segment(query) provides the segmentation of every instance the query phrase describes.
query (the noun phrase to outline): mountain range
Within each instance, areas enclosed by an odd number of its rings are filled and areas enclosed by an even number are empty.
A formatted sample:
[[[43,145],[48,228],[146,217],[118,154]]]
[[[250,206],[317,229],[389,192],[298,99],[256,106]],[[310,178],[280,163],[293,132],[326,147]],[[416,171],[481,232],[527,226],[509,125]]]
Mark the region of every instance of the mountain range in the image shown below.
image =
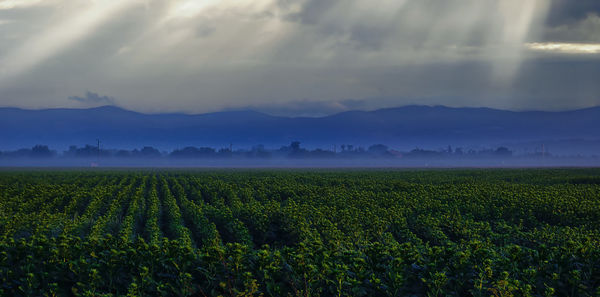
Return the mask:
[[[95,144],[99,138],[105,148],[132,148],[144,146],[153,146],[162,149],[171,149],[189,146],[200,146],[246,148],[260,144],[270,147],[277,147],[288,144],[292,141],[300,141],[303,146],[330,149],[335,145],[348,144],[359,146],[382,143],[394,148],[404,150],[416,147],[434,149],[450,146],[459,147],[480,147],[511,144],[516,146],[526,144],[563,143],[562,147],[574,153],[594,153],[600,146],[600,107],[558,112],[530,111],[511,111],[486,108],[453,108],[441,106],[408,106],[370,111],[350,111],[322,117],[280,117],[253,111],[230,111],[192,115],[172,113],[166,114],[144,114],[112,106],[105,106],[88,109],[56,109],[28,110],[16,108],[0,108],[0,149],[12,149],[43,144],[59,149],[64,149],[71,145]],[[570,147],[571,140],[576,147]]]

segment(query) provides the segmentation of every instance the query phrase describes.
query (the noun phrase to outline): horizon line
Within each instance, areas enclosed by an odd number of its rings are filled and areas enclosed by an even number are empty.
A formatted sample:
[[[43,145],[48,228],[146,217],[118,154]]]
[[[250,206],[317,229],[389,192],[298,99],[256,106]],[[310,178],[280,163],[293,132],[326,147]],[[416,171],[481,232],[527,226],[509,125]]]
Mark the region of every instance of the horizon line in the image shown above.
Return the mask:
[[[304,115],[279,115],[258,110],[250,107],[246,108],[226,108],[216,111],[193,113],[186,113],[182,111],[148,112],[144,112],[130,109],[121,106],[108,104],[92,107],[62,107],[40,108],[27,108],[12,106],[0,106],[0,109],[11,109],[23,111],[31,111],[36,112],[61,110],[70,111],[76,111],[97,110],[110,108],[143,115],[174,115],[197,116],[226,113],[250,112],[274,117],[285,118],[323,118],[347,113],[358,112],[363,112],[367,113],[407,108],[440,108],[451,109],[488,110],[518,113],[530,113],[534,112],[541,113],[553,113],[574,112],[600,108],[600,105],[578,108],[558,110],[541,110],[531,109],[515,110],[482,106],[463,106],[457,107],[438,104],[434,105],[420,104],[411,104],[392,107],[387,107],[372,109],[353,109],[331,113],[323,115],[308,116]]]

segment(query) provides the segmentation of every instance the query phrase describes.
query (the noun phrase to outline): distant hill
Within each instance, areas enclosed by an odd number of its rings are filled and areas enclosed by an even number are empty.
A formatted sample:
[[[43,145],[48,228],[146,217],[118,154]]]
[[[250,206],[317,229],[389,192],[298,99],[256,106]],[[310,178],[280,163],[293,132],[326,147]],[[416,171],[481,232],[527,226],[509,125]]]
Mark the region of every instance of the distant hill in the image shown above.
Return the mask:
[[[253,111],[233,111],[193,115],[181,114],[144,114],[109,106],[89,109],[61,109],[27,110],[15,108],[0,108],[0,150],[44,144],[60,149],[73,145],[94,144],[98,137],[106,148],[130,148],[148,145],[164,149],[192,146],[228,147],[230,143],[236,148],[262,144],[266,146],[281,146],[297,139],[303,146],[330,148],[334,145],[349,144],[366,146],[375,143],[383,143],[399,149],[445,147],[449,145],[466,147],[495,145],[505,143],[533,143],[571,139],[577,140],[579,144],[588,140],[597,145],[600,138],[600,107],[561,112],[549,112],[531,111],[519,112],[482,108],[452,108],[440,106],[409,106],[371,111],[352,111],[318,118],[300,117],[293,118],[273,116]]]

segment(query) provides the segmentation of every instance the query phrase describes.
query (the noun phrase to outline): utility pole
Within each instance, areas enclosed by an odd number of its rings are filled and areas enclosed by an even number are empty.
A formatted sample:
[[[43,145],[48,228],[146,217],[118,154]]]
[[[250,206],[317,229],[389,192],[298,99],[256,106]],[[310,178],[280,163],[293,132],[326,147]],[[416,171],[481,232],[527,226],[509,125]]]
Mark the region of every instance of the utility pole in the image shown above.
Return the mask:
[[[99,163],[100,155],[100,141],[99,139],[95,139],[97,140],[97,160]]]
[[[545,147],[543,143],[542,145],[542,158],[546,157],[545,156]]]

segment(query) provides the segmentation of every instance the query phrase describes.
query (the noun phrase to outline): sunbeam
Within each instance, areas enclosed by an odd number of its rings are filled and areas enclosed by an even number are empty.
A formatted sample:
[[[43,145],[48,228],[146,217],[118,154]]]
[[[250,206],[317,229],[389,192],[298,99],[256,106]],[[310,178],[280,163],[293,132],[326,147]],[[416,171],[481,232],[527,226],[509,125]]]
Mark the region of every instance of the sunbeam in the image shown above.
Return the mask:
[[[23,43],[24,44],[5,55],[0,59],[0,82],[16,77],[64,50],[68,48],[75,43],[94,34],[94,30],[105,22],[109,21],[123,11],[135,4],[141,2],[134,0],[121,0],[117,1],[99,1],[89,2],[84,5],[67,5],[64,9],[71,9],[63,21],[52,26],[39,34],[33,36]]]

